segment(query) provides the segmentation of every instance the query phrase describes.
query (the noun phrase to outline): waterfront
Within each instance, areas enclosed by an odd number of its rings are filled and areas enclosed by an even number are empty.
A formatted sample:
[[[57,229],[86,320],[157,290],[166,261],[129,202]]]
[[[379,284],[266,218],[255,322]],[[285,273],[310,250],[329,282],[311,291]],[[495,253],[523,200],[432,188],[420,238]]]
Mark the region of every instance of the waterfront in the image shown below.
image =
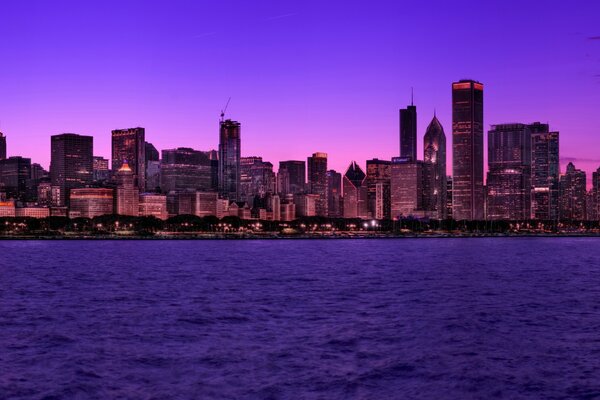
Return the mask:
[[[592,398],[600,395],[599,363],[600,341],[600,248],[596,238],[487,238],[446,240],[433,238],[429,240],[388,240],[174,241],[0,241],[0,398],[233,398],[237,399],[322,398],[428,399],[433,398]]]

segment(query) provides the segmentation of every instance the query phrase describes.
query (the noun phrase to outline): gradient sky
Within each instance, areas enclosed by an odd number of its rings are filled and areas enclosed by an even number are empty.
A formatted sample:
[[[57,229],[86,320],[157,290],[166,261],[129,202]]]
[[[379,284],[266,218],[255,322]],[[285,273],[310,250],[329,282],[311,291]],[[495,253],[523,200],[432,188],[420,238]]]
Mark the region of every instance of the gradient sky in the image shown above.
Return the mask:
[[[205,150],[218,147],[218,117],[229,96],[233,97],[226,116],[242,122],[242,156],[259,155],[274,163],[286,159],[304,159],[316,150],[329,153],[330,167],[344,172],[352,159],[362,164],[371,157],[389,158],[398,154],[398,109],[410,103],[410,91],[413,86],[418,113],[419,154],[422,154],[422,137],[435,109],[445,129],[451,161],[451,81],[467,77],[485,83],[485,124],[543,121],[561,133],[561,159],[571,161],[591,174],[600,164],[600,1],[361,1],[47,1],[4,1],[0,3],[0,130],[7,135],[9,155],[24,155],[48,168],[50,155],[50,135],[67,132],[94,135],[94,154],[110,157],[110,130],[143,125],[148,139],[159,149],[185,146]]]

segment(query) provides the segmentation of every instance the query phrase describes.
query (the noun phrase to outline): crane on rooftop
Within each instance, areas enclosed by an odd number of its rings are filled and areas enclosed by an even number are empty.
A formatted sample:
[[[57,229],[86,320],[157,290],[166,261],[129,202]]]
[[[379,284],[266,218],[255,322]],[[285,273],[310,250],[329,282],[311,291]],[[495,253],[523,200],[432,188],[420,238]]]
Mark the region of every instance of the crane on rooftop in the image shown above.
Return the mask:
[[[221,117],[220,121],[223,122],[224,120],[225,113],[227,109],[231,99],[231,97],[229,97],[225,106],[221,111],[220,117]]]

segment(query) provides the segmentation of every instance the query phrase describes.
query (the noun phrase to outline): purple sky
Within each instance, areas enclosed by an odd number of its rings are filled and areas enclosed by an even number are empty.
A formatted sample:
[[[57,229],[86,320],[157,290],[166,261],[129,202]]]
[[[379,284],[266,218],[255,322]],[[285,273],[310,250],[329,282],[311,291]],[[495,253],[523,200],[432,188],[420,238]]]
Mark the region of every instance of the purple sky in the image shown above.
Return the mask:
[[[328,152],[331,167],[343,172],[353,158],[364,167],[364,160],[375,157],[389,158],[398,154],[398,110],[410,101],[410,87],[414,87],[419,117],[419,155],[424,131],[435,109],[448,137],[448,152],[451,160],[451,82],[465,77],[485,83],[485,124],[543,121],[561,133],[561,156],[591,174],[600,164],[600,1],[410,1],[301,1],[120,1],[3,1],[0,6],[0,130],[8,136],[8,155],[24,155],[48,167],[51,135],[66,132],[94,135],[95,155],[110,156],[110,130],[117,128],[145,126],[148,140],[160,149],[184,146],[205,150],[218,147],[218,116],[228,97],[232,97],[227,116],[242,123],[242,155],[259,155],[275,164],[282,159],[304,159],[314,151]]]

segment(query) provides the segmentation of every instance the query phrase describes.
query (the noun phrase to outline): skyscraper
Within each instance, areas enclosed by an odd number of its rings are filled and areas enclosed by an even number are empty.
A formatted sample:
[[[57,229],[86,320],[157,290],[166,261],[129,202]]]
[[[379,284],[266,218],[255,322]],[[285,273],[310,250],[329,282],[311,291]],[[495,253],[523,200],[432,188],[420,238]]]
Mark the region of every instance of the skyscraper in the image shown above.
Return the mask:
[[[417,115],[416,106],[413,105],[411,100],[411,104],[405,109],[400,109],[399,117],[400,127],[400,157],[412,160],[417,160]]]
[[[550,132],[548,124],[542,124],[538,122],[528,125],[531,132],[531,148],[532,154],[531,158],[532,192],[532,206],[531,217],[534,219],[556,221],[559,217],[559,177],[560,173],[559,156],[559,132]]]
[[[488,134],[488,164],[487,187],[487,219],[494,220],[521,220],[530,218],[531,210],[531,133],[528,125],[522,124],[494,124]]]
[[[145,152],[146,148],[145,135],[145,129],[140,127],[117,130],[112,130],[112,167],[113,173],[119,170],[124,162],[127,162],[132,170],[134,177],[134,183],[142,193],[145,189],[145,175],[146,161]]]
[[[387,160],[371,159],[366,161],[366,175],[367,197],[367,206],[370,217],[378,219],[388,219],[391,217],[390,200],[391,161]]]
[[[600,219],[600,168],[593,172],[592,177],[591,201],[593,209],[592,214],[594,220]],[[590,215],[588,213],[588,220],[590,219]],[[590,205],[588,205],[588,210],[590,207]]]
[[[135,216],[139,216],[139,189],[134,184],[134,178],[132,169],[131,169],[126,161],[117,172],[116,206],[115,208],[116,214],[122,215]]]
[[[447,216],[447,190],[446,167],[446,138],[443,127],[435,115],[427,128],[423,142],[424,159],[423,164],[423,207],[431,217],[438,219],[445,219]]]
[[[357,163],[353,161],[348,168],[343,179],[343,212],[344,218],[360,218],[364,219],[368,218],[367,203],[367,194],[366,175]]]
[[[69,133],[64,134],[51,136],[51,154],[50,175],[52,186],[58,187],[59,198],[55,204],[59,206],[65,206],[69,205],[69,193],[71,189],[78,188],[83,188],[91,184],[93,180],[93,137]]]
[[[9,198],[13,198],[19,200],[27,200],[35,195],[32,191],[28,191],[29,184],[31,179],[31,169],[32,171],[31,159],[18,156],[13,156],[5,159],[0,159],[0,192],[4,192]]]
[[[484,157],[483,126],[483,84],[472,80],[462,80],[452,84],[452,109],[453,123],[452,127],[453,147],[453,216],[455,220],[482,220],[484,215],[483,161]]]
[[[310,194],[315,194],[319,196],[316,202],[316,216],[328,216],[327,183],[327,153],[318,152],[307,158],[308,170],[308,186]]]
[[[343,216],[342,189],[342,178],[341,174],[334,170],[328,170],[327,173],[327,178],[328,192],[327,196],[328,200],[328,216],[331,218],[340,218]]]
[[[306,181],[306,164],[304,161],[296,160],[289,160],[287,161],[280,161],[278,173],[278,191],[282,194],[297,194],[305,191]]]
[[[586,174],[583,170],[576,169],[573,163],[569,162],[567,166],[565,174],[560,177],[559,191],[560,195],[559,197],[560,201],[559,214],[561,220],[574,220],[581,221],[586,219]]]
[[[219,162],[219,182],[218,190],[220,195],[224,198],[234,201],[240,200],[240,169],[241,147],[241,123],[228,119],[220,121]]]
[[[7,157],[7,152],[6,137],[1,131],[0,134],[0,160],[8,158]]]

